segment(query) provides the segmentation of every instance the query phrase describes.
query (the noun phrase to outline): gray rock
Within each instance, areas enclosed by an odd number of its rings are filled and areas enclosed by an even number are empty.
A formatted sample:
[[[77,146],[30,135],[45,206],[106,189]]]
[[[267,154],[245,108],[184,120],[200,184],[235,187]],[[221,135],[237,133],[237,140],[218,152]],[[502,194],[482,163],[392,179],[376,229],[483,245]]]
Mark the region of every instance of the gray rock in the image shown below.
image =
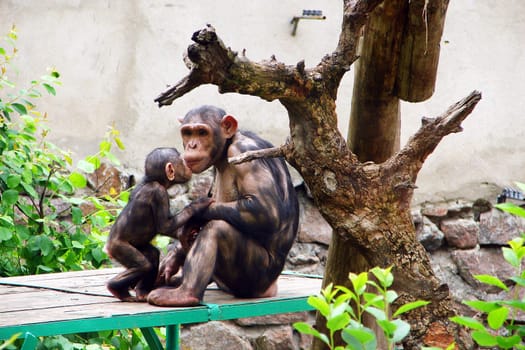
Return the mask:
[[[181,336],[181,344],[183,349],[201,350],[214,349],[243,350],[253,350],[252,345],[241,337],[242,331],[239,327],[235,326],[228,322],[213,321],[192,326],[188,329],[183,329]]]
[[[470,249],[476,247],[480,229],[475,221],[467,219],[446,219],[441,222],[440,227],[441,231],[442,231],[449,246],[462,249]]]

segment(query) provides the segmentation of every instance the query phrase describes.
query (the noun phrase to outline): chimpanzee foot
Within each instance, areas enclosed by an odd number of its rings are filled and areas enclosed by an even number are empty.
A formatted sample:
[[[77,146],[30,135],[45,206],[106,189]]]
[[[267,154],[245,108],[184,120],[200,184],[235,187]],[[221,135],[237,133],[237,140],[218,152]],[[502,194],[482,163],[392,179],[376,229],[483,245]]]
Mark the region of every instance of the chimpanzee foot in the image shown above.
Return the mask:
[[[111,287],[108,283],[107,287],[108,291],[117,298],[123,301],[129,302],[133,302],[138,301],[135,299],[137,298],[129,294],[128,288],[124,290]]]
[[[148,294],[149,296],[149,291],[143,291],[136,289],[135,292],[136,296],[135,301],[140,302],[147,302]]]
[[[278,288],[277,285],[277,281],[273,282],[267,290],[263,292],[258,295],[255,296],[257,297],[265,298],[268,297],[273,297],[277,295]]]
[[[156,289],[149,293],[148,298],[148,303],[159,306],[194,306],[199,304],[200,299],[196,297],[191,293],[187,291],[182,290],[182,288],[174,288],[165,287]]]

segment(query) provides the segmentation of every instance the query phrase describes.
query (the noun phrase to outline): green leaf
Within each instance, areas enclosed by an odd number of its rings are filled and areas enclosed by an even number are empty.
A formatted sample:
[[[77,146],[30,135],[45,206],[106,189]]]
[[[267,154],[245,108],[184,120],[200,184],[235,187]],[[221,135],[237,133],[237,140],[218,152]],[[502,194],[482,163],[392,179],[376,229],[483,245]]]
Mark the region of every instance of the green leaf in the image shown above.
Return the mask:
[[[416,300],[418,301],[411,302],[403,305],[399,307],[393,315],[393,317],[396,317],[402,314],[412,310],[429,304],[431,302],[420,300]]]
[[[476,330],[480,331],[484,331],[485,329],[484,325],[478,321],[470,317],[462,316],[455,316],[450,318],[451,321],[457,324]]]
[[[400,319],[396,319],[391,322],[395,325],[395,329],[392,338],[392,342],[395,343],[399,342],[402,340],[409,334],[410,330],[410,326],[407,322]]]
[[[342,339],[349,345],[350,345],[350,349],[377,350],[377,342],[376,337],[373,331],[365,327],[349,327],[343,330],[341,334]]]
[[[505,307],[501,307],[492,311],[488,313],[487,321],[490,327],[495,330],[499,329],[507,319],[508,313],[509,315],[509,310]]]
[[[0,226],[2,226],[8,228],[13,228],[13,223],[14,225],[13,219],[12,217],[7,215],[2,215],[4,216],[0,216]]]
[[[21,182],[21,186],[22,186],[25,192],[33,198],[35,198],[35,199],[39,197],[38,193],[36,191],[33,186],[28,183],[25,182]]]
[[[374,307],[368,307],[364,310],[374,316],[378,321],[385,320],[387,319],[385,314],[384,311]]]
[[[72,241],[72,246],[75,248],[79,249],[83,249],[85,248],[83,244],[77,241]]]
[[[29,239],[29,238],[31,235],[31,233],[28,227],[24,225],[16,225],[15,227],[15,231],[21,241]]]
[[[121,192],[119,196],[120,200],[126,203],[129,202],[130,192],[128,191],[125,191]]]
[[[17,103],[12,103],[11,106],[13,109],[21,115],[26,115],[28,113],[26,108],[23,104]]]
[[[477,275],[474,275],[474,279],[475,278],[482,283],[498,287],[503,290],[508,291],[508,287],[498,278],[494,276],[485,274],[481,274]]]
[[[54,246],[53,243],[50,238],[44,235],[41,235],[40,238],[39,246],[41,251],[44,256],[51,254],[54,250]]]
[[[513,203],[509,202],[504,202],[506,203],[501,203],[494,205],[494,207],[509,213],[515,215],[522,217],[525,217],[525,209]]]
[[[490,302],[484,301],[474,300],[472,301],[464,301],[463,303],[476,310],[481,311],[488,314],[490,312],[498,308],[499,307],[497,303],[498,302]]]
[[[14,204],[18,201],[19,193],[19,192],[15,190],[10,189],[3,192],[1,198],[2,202],[9,206],[13,205]]]
[[[511,280],[520,286],[525,287],[525,278],[517,277],[510,277]]]
[[[116,144],[117,144],[118,148],[122,150],[125,150],[125,146],[121,139],[119,137],[115,137],[114,139]]]
[[[87,162],[91,163],[94,168],[94,170],[98,169],[101,165],[101,160],[99,156],[95,155],[88,157],[86,159]]]
[[[473,331],[471,335],[478,345],[487,347],[490,346],[496,346],[497,342],[496,337],[490,334],[485,330],[481,331]]]
[[[347,297],[346,295],[341,295],[331,302],[331,310],[328,318],[332,318],[342,314],[345,313],[347,308],[348,304],[346,303]]]
[[[378,320],[377,323],[380,326],[387,337],[387,338],[391,339],[393,336],[397,326],[396,325],[396,324],[391,321],[387,320],[389,319],[386,319],[382,320]]]
[[[366,285],[368,280],[368,274],[367,272],[363,272],[358,275],[353,273],[349,273],[349,278],[351,282],[355,292],[358,296],[364,293],[366,289]]]
[[[105,140],[100,142],[99,147],[100,152],[109,152],[111,149],[111,143]]]
[[[77,165],[78,168],[83,171],[89,174],[89,173],[93,173],[96,169],[93,163],[85,160],[80,160]]]
[[[78,207],[73,207],[71,208],[72,220],[73,224],[77,225],[81,225],[83,221],[83,215],[82,210]]]
[[[120,164],[120,162],[117,157],[113,154],[109,152],[108,151],[105,155],[106,158],[113,164],[119,166]]]
[[[498,347],[504,349],[511,349],[513,348],[521,342],[521,338],[517,335],[513,335],[513,336],[506,337],[502,336],[496,336],[496,339]]]
[[[77,188],[85,188],[87,185],[87,180],[85,176],[80,173],[76,172],[72,172],[69,176],[69,179],[73,185],[74,186]]]
[[[318,296],[310,296],[307,300],[308,304],[315,308],[317,310],[325,317],[329,316],[330,309],[329,305],[322,297]]]
[[[42,83],[42,85],[46,90],[49,94],[54,95],[56,95],[56,91],[55,88],[47,83]]]
[[[328,320],[326,324],[328,329],[332,331],[337,331],[342,329],[347,326],[350,320],[350,316],[346,313],[342,313],[338,315],[329,319]]]
[[[325,344],[330,345],[330,343],[327,336],[321,333],[315,329],[310,325],[304,322],[297,322],[293,324],[293,327],[298,331],[303,334],[310,335],[312,335],[317,338],[324,342]]]
[[[391,272],[391,267],[383,269],[384,268],[375,267],[371,269],[371,271],[377,279],[382,287],[386,288],[391,286],[393,282],[393,275]]]
[[[103,251],[102,249],[97,247],[97,248],[91,250],[91,253],[93,257],[97,263],[100,263],[107,258],[107,256]]]
[[[13,234],[12,230],[6,227],[0,227],[0,242],[9,240],[12,238]]]
[[[499,302],[501,304],[507,305],[511,307],[519,309],[523,311],[525,311],[525,301],[515,300],[510,300],[506,301],[504,300]]]
[[[8,188],[12,189],[17,187],[20,184],[21,180],[21,176],[17,174],[9,174],[6,180],[6,185],[7,183]]]
[[[43,265],[38,265],[37,270],[38,272],[43,271],[47,273],[53,272],[53,269],[47,266]]]
[[[520,261],[515,251],[506,247],[503,247],[502,249],[502,253],[505,260],[512,266],[518,268],[520,265]]]
[[[390,304],[394,302],[398,297],[398,293],[392,290],[388,290],[386,293],[385,298],[386,298],[386,302]]]

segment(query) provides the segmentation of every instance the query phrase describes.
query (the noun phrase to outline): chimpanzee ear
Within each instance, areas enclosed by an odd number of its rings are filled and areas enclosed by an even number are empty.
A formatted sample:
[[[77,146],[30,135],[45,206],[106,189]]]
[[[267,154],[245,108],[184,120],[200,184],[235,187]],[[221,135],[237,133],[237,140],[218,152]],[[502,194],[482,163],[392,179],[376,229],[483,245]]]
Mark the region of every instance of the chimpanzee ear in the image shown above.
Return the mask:
[[[169,181],[173,181],[175,177],[175,170],[174,166],[171,162],[167,162],[169,163],[166,163],[165,170],[166,177]]]
[[[230,138],[233,137],[237,130],[238,126],[237,120],[231,115],[224,115],[221,121],[221,128],[226,138]]]

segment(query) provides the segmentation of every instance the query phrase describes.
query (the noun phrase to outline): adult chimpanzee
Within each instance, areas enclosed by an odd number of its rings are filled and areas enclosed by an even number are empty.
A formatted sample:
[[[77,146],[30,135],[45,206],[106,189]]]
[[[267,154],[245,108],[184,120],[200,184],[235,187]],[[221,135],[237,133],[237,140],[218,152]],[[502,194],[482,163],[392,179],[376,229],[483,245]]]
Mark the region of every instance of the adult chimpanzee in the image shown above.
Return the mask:
[[[143,180],[133,191],[127,204],[117,218],[111,229],[106,248],[109,255],[127,268],[127,269],[110,280],[107,285],[108,290],[119,299],[126,301],[146,301],[147,294],[153,289],[159,266],[159,250],[150,243],[158,232],[176,238],[176,230],[187,222],[192,216],[204,210],[212,201],[208,198],[203,198],[192,203],[175,216],[170,215],[168,188],[177,183],[187,182],[191,178],[192,172],[184,163],[178,151],[174,148],[156,148],[147,157],[145,163],[145,176]],[[135,297],[131,296],[129,292],[130,288],[135,288]]]
[[[182,284],[177,287],[165,287],[154,290],[148,295],[148,303],[164,306],[189,306],[198,304],[202,299],[207,285],[213,280],[222,289],[238,297],[257,297],[274,296],[277,292],[277,279],[282,269],[297,232],[299,210],[297,197],[286,164],[282,158],[260,159],[236,165],[228,164],[228,158],[247,151],[273,147],[270,143],[250,132],[238,130],[237,120],[218,107],[203,106],[188,112],[181,122],[181,132],[184,149],[184,160],[193,173],[200,173],[212,166],[215,170],[215,178],[211,193],[214,201],[199,217],[209,221],[201,229],[187,256],[183,266]],[[177,267],[175,254],[171,254],[159,274],[168,282]]]

